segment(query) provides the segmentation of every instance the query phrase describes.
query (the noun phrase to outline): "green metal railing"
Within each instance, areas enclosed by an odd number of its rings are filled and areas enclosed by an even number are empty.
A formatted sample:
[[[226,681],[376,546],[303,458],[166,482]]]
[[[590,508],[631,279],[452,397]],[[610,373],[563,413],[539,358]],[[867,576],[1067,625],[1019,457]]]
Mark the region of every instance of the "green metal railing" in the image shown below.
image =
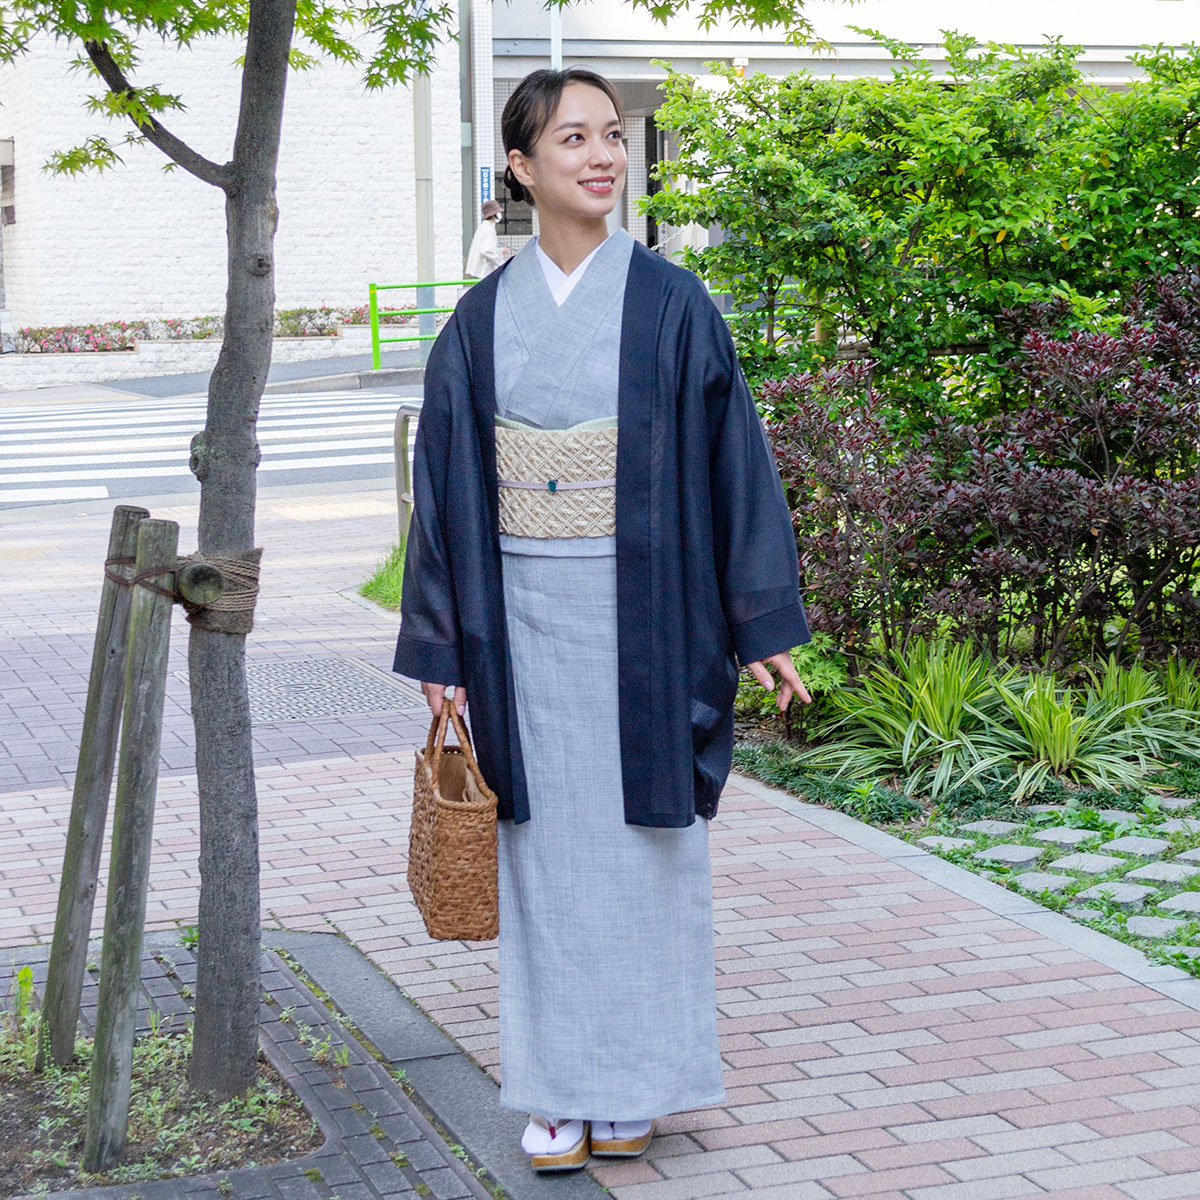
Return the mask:
[[[369,284],[369,315],[371,331],[372,369],[381,369],[381,344],[431,341],[436,339],[436,316],[453,312],[454,305],[438,307],[433,303],[435,299],[434,290],[440,287],[461,287],[473,285],[477,280],[442,281],[387,285]],[[380,337],[380,317],[393,316],[414,316],[429,319],[420,321],[420,332],[404,336]],[[379,308],[379,294],[382,290],[418,290],[417,302],[419,307],[398,309]]]

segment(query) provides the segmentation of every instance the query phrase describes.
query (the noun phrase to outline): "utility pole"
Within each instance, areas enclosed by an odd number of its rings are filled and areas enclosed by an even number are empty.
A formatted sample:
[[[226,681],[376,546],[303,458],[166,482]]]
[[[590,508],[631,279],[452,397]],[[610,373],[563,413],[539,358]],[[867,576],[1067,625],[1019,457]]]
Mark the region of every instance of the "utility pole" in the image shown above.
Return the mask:
[[[472,231],[480,219],[482,202],[498,197],[494,175],[496,160],[492,33],[492,0],[470,0],[471,95],[472,139],[474,170],[473,188],[474,202],[470,224]]]
[[[552,0],[549,10],[550,26],[550,67],[554,70],[561,70],[563,66],[562,21],[562,14],[561,7]]]
[[[3,244],[0,236],[0,353],[12,353],[16,351],[15,328],[11,311],[8,307],[4,277]],[[0,139],[0,176],[7,176],[2,182],[11,188],[12,173],[14,169],[14,142],[12,138]],[[9,190],[1,185],[0,190]],[[0,223],[4,219],[0,213]]]
[[[417,276],[420,283],[432,282],[435,277],[433,245],[433,194],[431,85],[428,73],[420,71],[413,78],[414,143],[414,169],[416,189]],[[415,305],[419,310],[435,308],[435,288],[417,288]],[[419,333],[427,338],[436,333],[436,314],[424,313],[419,318]],[[420,362],[425,363],[432,347],[431,340],[420,341]]]

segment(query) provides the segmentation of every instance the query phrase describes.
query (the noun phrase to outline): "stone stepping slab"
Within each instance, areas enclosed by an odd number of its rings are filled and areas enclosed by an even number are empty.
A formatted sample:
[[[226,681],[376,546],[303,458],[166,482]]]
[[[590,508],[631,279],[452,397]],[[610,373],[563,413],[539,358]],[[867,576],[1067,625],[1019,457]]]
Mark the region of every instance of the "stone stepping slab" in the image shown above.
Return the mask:
[[[1002,843],[977,852],[971,857],[981,862],[1002,865],[1024,865],[1037,860],[1045,852],[1043,847],[1031,847],[1013,843]]]
[[[1106,853],[1153,859],[1160,858],[1170,847],[1170,843],[1165,840],[1140,836],[1124,836],[1100,845],[1099,850]]]
[[[1127,810],[1115,809],[1102,809],[1098,811],[1098,815],[1106,821],[1118,824],[1122,824],[1128,822],[1138,822],[1141,814],[1137,812],[1132,812]]]
[[[974,840],[941,835],[931,835],[918,840],[916,844],[928,850],[941,851],[949,851],[969,847],[976,844]]]
[[[1107,882],[1094,885],[1076,894],[1076,899],[1087,900],[1105,900],[1121,908],[1132,908],[1141,905],[1148,896],[1155,894],[1157,889],[1148,886],[1129,884],[1121,882]]]
[[[1200,797],[1178,796],[1161,796],[1157,798],[1161,809],[1174,812],[1183,811],[1200,803]]]
[[[1158,907],[1166,911],[1187,913],[1200,916],[1200,891],[1186,891],[1158,902]]]
[[[1050,864],[1051,869],[1074,872],[1079,874],[1096,876],[1126,865],[1126,860],[1114,856],[1089,853],[1079,853],[1059,859]]]
[[[1020,828],[1019,824],[1011,822],[985,819],[959,826],[960,832],[967,832],[991,836],[1002,836]]]
[[[1032,839],[1067,849],[1073,848],[1081,843],[1097,836],[1096,831],[1085,830],[1067,826],[1056,826],[1040,830],[1032,834]]]
[[[1171,833],[1182,833],[1189,834],[1200,833],[1200,820],[1189,818],[1173,818],[1153,826],[1156,832]]]
[[[1165,938],[1170,936],[1186,925],[1185,921],[1148,916],[1135,916],[1127,919],[1126,928],[1128,932],[1136,936],[1154,938]]]
[[[1200,863],[1157,862],[1131,870],[1123,877],[1127,880],[1174,884],[1182,884],[1200,874]]]
[[[1060,875],[1047,872],[1030,871],[1022,873],[1015,878],[1016,885],[1020,890],[1030,893],[1036,894],[1044,891],[1056,894],[1075,882],[1071,876]]]

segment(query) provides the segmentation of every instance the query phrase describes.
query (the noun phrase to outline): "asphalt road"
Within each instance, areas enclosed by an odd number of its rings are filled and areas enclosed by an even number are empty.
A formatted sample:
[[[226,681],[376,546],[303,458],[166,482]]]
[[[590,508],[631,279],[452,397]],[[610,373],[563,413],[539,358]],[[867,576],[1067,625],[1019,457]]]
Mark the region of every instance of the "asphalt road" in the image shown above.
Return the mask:
[[[190,440],[203,425],[206,400],[201,396],[173,396],[157,399],[123,398],[36,404],[0,408],[0,510],[90,500],[136,500],[149,495],[197,496],[200,487],[188,467]],[[260,486],[347,482],[357,485],[394,478],[393,428],[397,405],[403,399],[421,399],[420,385],[385,389],[274,394],[263,397],[258,427],[262,456],[259,472]]]

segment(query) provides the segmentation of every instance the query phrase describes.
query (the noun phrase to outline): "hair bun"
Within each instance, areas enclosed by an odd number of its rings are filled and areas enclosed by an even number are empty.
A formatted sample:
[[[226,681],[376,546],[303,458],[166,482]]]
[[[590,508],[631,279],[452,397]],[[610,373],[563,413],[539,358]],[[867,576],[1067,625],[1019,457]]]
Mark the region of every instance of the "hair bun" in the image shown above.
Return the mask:
[[[511,167],[507,166],[504,171],[503,180],[512,200],[526,203],[530,202],[531,196],[517,179]]]

